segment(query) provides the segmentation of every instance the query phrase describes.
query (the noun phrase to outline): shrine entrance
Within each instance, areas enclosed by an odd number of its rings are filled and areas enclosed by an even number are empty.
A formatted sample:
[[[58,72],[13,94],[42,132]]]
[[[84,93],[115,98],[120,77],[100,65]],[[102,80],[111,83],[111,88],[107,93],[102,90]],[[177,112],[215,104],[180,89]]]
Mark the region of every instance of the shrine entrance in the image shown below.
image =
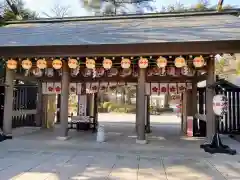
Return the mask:
[[[5,65],[6,71],[4,87],[5,91],[3,130],[6,136],[12,136],[12,124],[14,80],[20,79],[29,82],[34,82],[37,87],[37,96],[36,111],[31,111],[35,118],[35,122],[40,122],[45,127],[51,127],[55,121],[60,122],[57,134],[58,139],[65,140],[69,138],[69,128],[81,126],[79,119],[89,126],[95,133],[98,126],[98,111],[102,108],[103,110],[130,111],[131,107],[116,107],[111,100],[103,102],[104,92],[109,89],[120,99],[126,98],[116,90],[124,86],[126,91],[135,88],[136,110],[135,128],[136,142],[143,144],[147,143],[146,132],[151,132],[151,119],[149,115],[152,110],[149,104],[153,101],[152,97],[162,95],[172,97],[178,94],[181,99],[181,132],[185,135],[193,136],[194,117],[197,112],[197,83],[206,79],[207,86],[215,82],[214,67],[216,54],[227,53],[235,54],[240,52],[238,26],[239,22],[238,12],[220,12],[222,13],[209,12],[169,14],[137,15],[110,17],[102,17],[67,19],[57,20],[53,19],[30,21],[8,22],[6,26],[0,28],[0,54]],[[206,89],[206,133],[209,138],[215,131],[215,121],[212,106],[212,99],[215,92],[211,89]],[[73,108],[78,114],[73,119],[75,123],[68,123]],[[69,105],[69,98],[74,97],[78,99],[78,103],[74,105]],[[13,32],[14,36],[5,36],[7,30]],[[131,101],[131,96],[124,100]],[[183,31],[182,23],[187,31]],[[38,42],[37,37],[42,38]],[[22,34],[18,32],[26,32]]]

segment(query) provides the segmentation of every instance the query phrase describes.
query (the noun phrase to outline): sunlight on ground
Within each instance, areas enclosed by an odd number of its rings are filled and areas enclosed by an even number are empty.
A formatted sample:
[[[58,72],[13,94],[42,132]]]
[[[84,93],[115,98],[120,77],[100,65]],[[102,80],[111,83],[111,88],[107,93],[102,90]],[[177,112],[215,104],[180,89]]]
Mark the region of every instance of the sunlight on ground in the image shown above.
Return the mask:
[[[18,175],[10,179],[13,180],[42,180],[47,179],[56,180],[60,180],[59,176],[55,173],[52,173],[48,172],[50,173],[34,172],[25,172],[25,173]]]

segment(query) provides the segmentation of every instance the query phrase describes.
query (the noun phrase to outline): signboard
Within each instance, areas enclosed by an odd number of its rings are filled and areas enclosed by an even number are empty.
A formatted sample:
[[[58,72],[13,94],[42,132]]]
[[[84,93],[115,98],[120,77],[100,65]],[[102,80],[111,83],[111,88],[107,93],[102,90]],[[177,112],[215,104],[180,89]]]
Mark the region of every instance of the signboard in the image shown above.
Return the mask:
[[[192,137],[193,137],[193,116],[187,116],[187,136]]]
[[[226,113],[228,108],[228,101],[226,96],[224,95],[215,95],[213,98],[213,110],[216,115],[220,116]]]

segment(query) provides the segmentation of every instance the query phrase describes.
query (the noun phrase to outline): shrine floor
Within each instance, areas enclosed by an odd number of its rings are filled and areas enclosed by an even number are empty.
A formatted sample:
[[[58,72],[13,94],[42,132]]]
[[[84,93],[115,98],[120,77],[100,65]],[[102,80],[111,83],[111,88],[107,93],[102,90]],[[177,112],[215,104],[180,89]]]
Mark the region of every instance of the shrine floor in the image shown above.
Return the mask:
[[[132,180],[136,179],[163,180],[197,180],[195,179],[214,180],[236,180],[240,179],[240,155],[231,156],[218,154],[212,155],[204,152],[198,146],[205,140],[197,138],[186,138],[179,135],[180,128],[179,119],[172,115],[167,115],[152,117],[152,133],[148,135],[149,144],[145,145],[135,144],[134,119],[133,115],[111,114],[113,115],[100,114],[100,124],[104,124],[106,133],[106,143],[96,143],[96,135],[89,132],[80,132],[70,131],[71,140],[63,141],[56,140],[56,134],[55,130],[41,130],[34,128],[21,128],[14,130],[15,139],[0,142],[0,180],[14,179],[21,180],[65,180],[69,179],[76,180],[96,180],[115,179]],[[224,135],[223,142],[240,151],[240,144]],[[114,122],[111,116],[114,116]]]

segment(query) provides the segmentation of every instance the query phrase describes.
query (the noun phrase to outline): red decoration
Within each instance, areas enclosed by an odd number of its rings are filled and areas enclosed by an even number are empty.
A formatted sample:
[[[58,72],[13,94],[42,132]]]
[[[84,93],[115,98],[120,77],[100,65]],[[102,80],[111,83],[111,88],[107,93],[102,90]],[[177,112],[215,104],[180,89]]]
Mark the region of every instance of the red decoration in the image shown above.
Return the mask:
[[[162,87],[161,90],[161,92],[166,93],[167,92],[167,88],[166,87]]]
[[[55,88],[56,92],[60,92],[61,90],[62,89],[58,86]]]
[[[154,92],[158,92],[158,88],[157,87],[153,87],[152,90]]]
[[[170,92],[175,92],[176,88],[175,87],[171,87],[170,90]]]
[[[51,93],[53,90],[53,88],[52,87],[48,87],[48,89]]]

